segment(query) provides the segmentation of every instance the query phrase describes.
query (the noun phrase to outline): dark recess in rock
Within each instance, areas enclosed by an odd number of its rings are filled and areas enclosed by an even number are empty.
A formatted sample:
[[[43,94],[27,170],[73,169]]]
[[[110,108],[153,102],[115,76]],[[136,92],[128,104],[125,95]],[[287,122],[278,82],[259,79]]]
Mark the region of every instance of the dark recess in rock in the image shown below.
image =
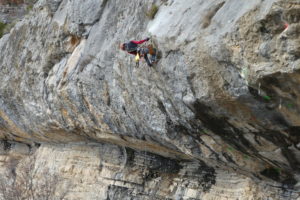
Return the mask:
[[[256,149],[242,136],[242,132],[228,123],[227,121],[227,117],[223,116],[218,116],[218,117],[214,115],[211,108],[202,103],[198,101],[196,101],[193,106],[193,110],[195,114],[195,118],[201,120],[206,128],[210,129],[211,130],[215,133],[217,134],[229,144],[230,144],[237,149],[242,152],[246,154],[248,154],[247,148],[251,149],[254,152],[256,152]]]
[[[280,174],[279,169],[272,168],[268,168],[260,172],[261,174],[262,175],[267,177],[275,181],[278,181],[279,183],[280,179]]]

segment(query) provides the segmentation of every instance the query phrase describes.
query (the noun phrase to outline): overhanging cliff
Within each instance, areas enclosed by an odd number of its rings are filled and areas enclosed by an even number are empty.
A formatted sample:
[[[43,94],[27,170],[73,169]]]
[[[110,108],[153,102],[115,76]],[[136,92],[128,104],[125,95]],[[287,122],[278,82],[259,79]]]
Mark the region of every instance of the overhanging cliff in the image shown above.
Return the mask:
[[[282,198],[297,199],[299,191],[300,147],[300,90],[299,39],[300,5],[297,1],[257,0],[246,2],[235,0],[215,0],[211,1],[197,0],[138,1],[122,0],[54,0],[39,0],[32,11],[7,34],[0,38],[0,135],[3,141],[3,166],[12,157],[22,163],[29,153],[37,156],[36,163],[42,163],[74,183],[74,189],[67,195],[67,199],[186,199],[251,199]],[[134,39],[142,39],[151,35],[151,41],[162,52],[162,57],[156,66],[150,68],[142,61],[139,67],[135,68],[134,57],[118,49],[119,44]],[[147,16],[155,4],[159,10],[152,20]],[[11,148],[4,148],[9,143]]]

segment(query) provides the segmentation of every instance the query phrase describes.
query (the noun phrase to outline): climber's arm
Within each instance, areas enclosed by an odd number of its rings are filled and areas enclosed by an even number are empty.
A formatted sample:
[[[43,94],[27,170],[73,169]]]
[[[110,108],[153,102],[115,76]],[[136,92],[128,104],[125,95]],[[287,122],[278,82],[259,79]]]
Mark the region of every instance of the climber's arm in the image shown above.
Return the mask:
[[[149,38],[146,38],[146,39],[138,41],[132,40],[131,42],[135,43],[136,44],[141,44],[149,40]]]

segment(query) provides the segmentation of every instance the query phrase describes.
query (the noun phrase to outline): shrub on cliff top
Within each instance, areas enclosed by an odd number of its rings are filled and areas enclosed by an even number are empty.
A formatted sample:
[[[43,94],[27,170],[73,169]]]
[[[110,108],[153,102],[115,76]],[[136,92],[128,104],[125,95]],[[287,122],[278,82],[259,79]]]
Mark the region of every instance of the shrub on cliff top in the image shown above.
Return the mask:
[[[153,4],[151,8],[150,8],[146,14],[150,19],[154,19],[155,16],[158,10],[158,6],[154,4]]]
[[[10,32],[11,29],[15,26],[16,22],[17,21],[13,21],[13,22],[7,24],[0,22],[0,38],[5,34]]]
[[[0,22],[0,38],[3,36],[6,25],[5,23]]]

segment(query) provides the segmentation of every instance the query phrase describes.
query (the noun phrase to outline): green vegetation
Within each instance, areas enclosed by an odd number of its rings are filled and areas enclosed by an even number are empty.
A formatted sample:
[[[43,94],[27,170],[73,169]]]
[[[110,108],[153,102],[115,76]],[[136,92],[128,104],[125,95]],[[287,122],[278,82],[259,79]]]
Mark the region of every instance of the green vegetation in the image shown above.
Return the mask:
[[[272,98],[266,95],[262,97],[266,100],[270,100]]]
[[[0,23],[0,39],[3,35],[5,30],[6,24],[1,22]]]
[[[235,151],[235,149],[233,147],[229,146],[228,145],[227,150],[231,152]]]
[[[0,38],[5,34],[10,32],[11,29],[15,26],[16,22],[17,21],[14,21],[12,22],[8,24],[7,24],[0,22]]]
[[[158,10],[159,9],[157,5],[153,4],[151,8],[150,8],[146,14],[147,17],[151,19],[155,19],[154,18]]]
[[[280,174],[281,174],[282,170],[279,168],[274,168],[277,173]]]
[[[206,134],[209,134],[209,131],[205,129],[202,131]]]
[[[27,13],[28,13],[33,9],[33,5],[28,5],[26,8]]]
[[[248,160],[249,160],[250,157],[248,155],[244,154],[243,157],[243,159]]]
[[[289,108],[292,108],[293,106],[293,104],[291,103],[289,103],[285,105]]]

